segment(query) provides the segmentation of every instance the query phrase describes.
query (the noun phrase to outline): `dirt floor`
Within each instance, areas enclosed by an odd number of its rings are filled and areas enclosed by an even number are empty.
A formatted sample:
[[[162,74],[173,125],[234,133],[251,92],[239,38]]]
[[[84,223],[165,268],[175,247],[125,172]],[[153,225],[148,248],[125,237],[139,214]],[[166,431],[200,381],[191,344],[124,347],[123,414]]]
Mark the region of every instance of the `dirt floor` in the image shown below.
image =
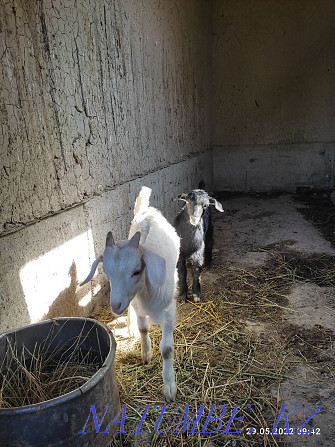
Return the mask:
[[[143,434],[124,434],[115,439],[115,445],[228,446],[335,446],[335,351],[334,347],[335,315],[335,235],[333,226],[335,211],[327,196],[322,194],[300,195],[218,195],[226,213],[213,213],[215,231],[214,260],[212,268],[203,272],[202,283],[204,298],[202,303],[178,303],[178,322],[175,332],[175,364],[178,393],[176,405],[172,408],[166,431],[161,435],[153,428],[158,416],[148,412]],[[144,402],[164,404],[161,389],[161,360],[159,352],[160,331],[153,328],[153,364],[141,366],[138,340],[127,339],[122,332],[124,323],[122,319],[112,323],[118,345],[116,365],[121,401],[134,410],[133,416],[134,425],[128,425],[128,432],[133,432],[141,417],[135,409]],[[203,405],[225,405],[227,412],[221,419],[226,428],[234,405],[250,405],[253,410],[237,413],[230,430],[218,429],[218,420],[213,420],[212,433],[201,429],[192,434],[169,430],[177,405],[190,405],[193,413]],[[285,419],[279,421],[276,433],[270,433],[282,408],[286,409],[289,434],[283,434]],[[321,411],[310,419],[302,429],[303,434],[295,434],[296,430],[317,410]],[[107,323],[111,316],[101,314],[94,316]]]
[[[294,429],[312,413],[306,409],[307,405],[324,405],[320,413],[314,416],[312,426],[320,429],[320,435],[295,435],[287,440],[293,446],[335,446],[335,351],[334,347],[335,313],[334,243],[335,239],[334,223],[335,209],[328,200],[328,196],[322,193],[300,196],[244,196],[223,198],[222,203],[227,211],[225,216],[215,216],[216,234],[216,263],[228,264],[252,269],[267,265],[274,254],[284,256],[296,266],[297,281],[293,281],[286,295],[287,299],[276,320],[267,321],[257,316],[243,319],[247,328],[265,339],[283,337],[290,349],[290,367],[287,379],[274,386],[271,391],[279,405],[290,405],[289,411],[296,405],[302,405],[287,418]],[[324,275],[312,275],[309,273],[317,271],[318,263],[324,263]],[[206,272],[203,277],[203,281],[213,280],[214,272]]]

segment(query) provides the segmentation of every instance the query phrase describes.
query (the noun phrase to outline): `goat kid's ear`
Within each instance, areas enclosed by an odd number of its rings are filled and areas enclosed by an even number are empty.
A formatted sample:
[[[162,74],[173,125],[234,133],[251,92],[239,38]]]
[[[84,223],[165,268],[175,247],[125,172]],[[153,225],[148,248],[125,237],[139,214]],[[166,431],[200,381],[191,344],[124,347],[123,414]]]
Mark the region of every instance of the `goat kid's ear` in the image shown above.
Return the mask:
[[[93,262],[90,273],[89,274],[85,280],[79,285],[82,286],[90,281],[93,277],[95,273],[97,267],[99,263],[103,261],[103,255],[101,255]]]
[[[147,269],[148,278],[153,288],[156,289],[160,288],[164,284],[166,276],[166,262],[164,258],[148,249],[143,248],[143,259]]]
[[[187,201],[187,194],[183,193],[179,195],[178,198],[180,200]]]
[[[138,247],[140,238],[141,236],[141,232],[139,231],[137,231],[132,237],[129,241],[128,246],[130,246],[136,248]]]
[[[220,203],[215,199],[211,197],[210,198],[210,204],[215,206],[216,209],[221,212],[225,212],[224,211],[222,207],[221,203]]]
[[[109,231],[106,238],[106,247],[113,247],[115,243],[114,240],[113,236],[111,231]]]

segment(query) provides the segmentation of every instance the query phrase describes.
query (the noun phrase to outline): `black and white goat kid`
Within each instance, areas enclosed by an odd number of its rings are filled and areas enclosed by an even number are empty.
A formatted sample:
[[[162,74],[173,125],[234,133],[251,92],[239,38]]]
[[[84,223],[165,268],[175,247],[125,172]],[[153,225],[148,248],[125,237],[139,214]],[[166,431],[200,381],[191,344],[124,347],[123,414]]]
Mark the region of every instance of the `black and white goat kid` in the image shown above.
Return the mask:
[[[180,252],[178,263],[179,285],[179,293],[180,297],[183,301],[187,301],[187,261],[190,260],[192,264],[192,274],[193,278],[192,289],[193,300],[198,303],[202,298],[200,282],[201,280],[201,273],[204,265],[210,267],[212,263],[213,235],[213,225],[211,221],[211,209],[213,205],[218,211],[223,212],[224,210],[219,202],[207,194],[204,183],[200,182],[199,189],[195,189],[186,194],[181,194],[178,199],[186,202],[186,204],[177,216],[174,223],[177,232],[181,239]]]

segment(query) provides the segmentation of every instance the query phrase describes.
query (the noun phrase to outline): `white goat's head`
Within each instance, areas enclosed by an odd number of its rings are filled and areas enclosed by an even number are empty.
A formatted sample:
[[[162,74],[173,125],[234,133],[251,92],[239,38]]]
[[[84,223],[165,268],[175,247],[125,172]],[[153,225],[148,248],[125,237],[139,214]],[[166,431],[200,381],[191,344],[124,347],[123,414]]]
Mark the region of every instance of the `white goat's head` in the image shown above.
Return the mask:
[[[110,302],[112,311],[118,315],[122,314],[127,308],[132,300],[140,289],[147,286],[146,277],[155,290],[164,284],[166,275],[166,266],[165,259],[150,250],[139,244],[141,235],[139,231],[133,235],[131,239],[115,243],[111,232],[107,233],[106,246],[103,255],[99,256],[94,262],[88,277],[79,285],[83,285],[92,279],[96,270],[98,263],[103,261],[103,268],[111,287],[110,296]]]
[[[178,196],[179,200],[182,200],[186,202],[186,208],[188,213],[190,224],[194,226],[198,225],[204,213],[209,206],[213,205],[218,211],[222,212],[224,211],[221,204],[215,199],[209,196],[206,191],[200,189],[196,189],[191,191],[187,194],[184,193]]]

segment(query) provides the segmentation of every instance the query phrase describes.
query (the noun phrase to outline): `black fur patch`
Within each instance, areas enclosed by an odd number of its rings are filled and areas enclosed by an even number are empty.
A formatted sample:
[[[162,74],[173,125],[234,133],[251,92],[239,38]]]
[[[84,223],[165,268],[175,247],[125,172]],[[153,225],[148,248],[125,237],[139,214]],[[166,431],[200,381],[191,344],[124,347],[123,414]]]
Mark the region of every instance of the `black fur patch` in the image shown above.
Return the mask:
[[[165,361],[166,360],[171,359],[173,356],[173,348],[171,347],[167,347],[163,349],[162,356]]]

